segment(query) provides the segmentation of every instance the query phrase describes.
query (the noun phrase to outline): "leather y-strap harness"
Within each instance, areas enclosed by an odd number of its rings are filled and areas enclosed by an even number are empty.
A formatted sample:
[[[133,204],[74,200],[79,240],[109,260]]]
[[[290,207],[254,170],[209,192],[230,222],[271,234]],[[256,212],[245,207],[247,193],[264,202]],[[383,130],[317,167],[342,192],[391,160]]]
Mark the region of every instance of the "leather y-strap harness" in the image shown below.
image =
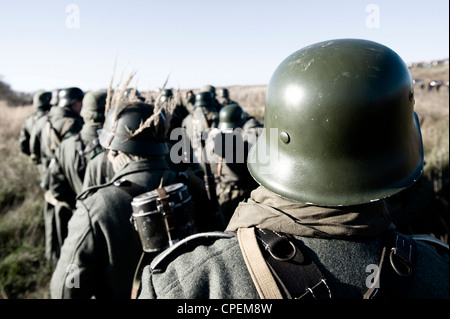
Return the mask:
[[[279,285],[289,299],[332,299],[331,291],[324,276],[313,261],[303,253],[298,244],[293,237],[289,239],[287,235],[272,231],[256,228],[256,237],[259,243],[263,248],[262,253],[272,271],[277,277]],[[293,268],[298,269],[293,272]]]
[[[329,299],[333,297],[331,288],[328,284],[327,280],[317,266],[306,254],[302,253],[302,243],[291,236],[265,229],[251,228],[239,228],[237,235],[243,256],[257,290],[261,298],[272,299],[286,298],[303,299]],[[417,250],[414,240],[407,236],[393,231],[387,233],[380,262],[373,284],[363,296],[366,299],[393,298],[404,298],[408,296],[408,292],[415,273],[415,267]]]

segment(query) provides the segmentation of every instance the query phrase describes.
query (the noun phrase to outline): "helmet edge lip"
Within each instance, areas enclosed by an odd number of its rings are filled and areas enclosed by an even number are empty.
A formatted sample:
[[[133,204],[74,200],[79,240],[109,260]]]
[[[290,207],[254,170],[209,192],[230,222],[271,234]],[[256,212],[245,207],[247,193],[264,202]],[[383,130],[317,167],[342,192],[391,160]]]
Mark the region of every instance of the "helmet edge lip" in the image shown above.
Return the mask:
[[[257,142],[250,150],[248,156],[247,168],[252,178],[260,185],[264,187],[276,195],[285,199],[310,205],[329,207],[351,206],[365,204],[385,199],[413,186],[423,174],[424,166],[424,159],[421,155],[418,162],[413,170],[405,177],[401,180],[371,191],[364,191],[360,193],[353,193],[337,192],[325,195],[319,194],[309,196],[306,192],[298,193],[299,187],[291,184],[287,185],[286,181],[281,180],[279,172],[275,170],[270,174],[263,174],[259,172],[258,165],[255,159],[255,154],[257,151],[258,144],[264,142],[261,138],[265,138],[261,135]],[[264,175],[273,176],[276,178],[264,178]],[[303,189],[308,189],[307,186]]]

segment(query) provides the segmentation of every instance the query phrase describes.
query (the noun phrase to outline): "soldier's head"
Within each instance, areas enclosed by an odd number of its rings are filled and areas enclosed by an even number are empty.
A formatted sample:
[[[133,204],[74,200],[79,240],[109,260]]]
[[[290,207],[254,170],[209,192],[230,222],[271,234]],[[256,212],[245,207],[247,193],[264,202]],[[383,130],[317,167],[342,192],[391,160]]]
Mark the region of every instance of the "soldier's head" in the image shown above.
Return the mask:
[[[235,103],[224,106],[219,113],[219,122],[218,127],[221,131],[232,130],[236,128],[242,128],[246,121],[247,116],[242,107]]]
[[[99,126],[103,125],[105,118],[105,108],[107,93],[106,91],[99,91],[95,92],[88,92],[84,95],[83,102],[83,106],[81,110],[80,114],[83,118],[85,124],[95,125]]]
[[[229,98],[229,90],[226,88],[222,88],[217,90],[217,96],[223,98]]]
[[[205,92],[200,92],[195,95],[195,98],[194,107],[205,107],[207,108],[214,107],[214,99],[213,95],[209,92]]]
[[[161,102],[165,102],[169,100],[174,94],[172,89],[163,89],[160,93],[160,100]]]
[[[164,113],[160,110],[155,110],[154,106],[140,101],[122,101],[117,106],[113,106],[107,114],[99,139],[100,144],[105,148],[111,151],[110,159],[114,168],[115,157],[121,154],[121,159],[133,160],[152,156],[160,157],[168,154],[168,149],[165,138],[169,124]]]
[[[145,101],[145,99],[141,94],[136,88],[127,88],[124,92],[124,98],[127,99],[135,99],[140,101],[143,102]]]
[[[210,85],[203,85],[200,90],[200,92],[210,92],[212,95],[214,99],[216,95],[216,91],[214,86]]]
[[[257,182],[278,195],[295,201],[325,206],[346,206],[367,203],[388,197],[412,185],[421,175],[423,168],[423,149],[420,128],[414,109],[413,82],[408,68],[402,59],[391,49],[375,42],[355,39],[338,39],[314,44],[299,50],[287,57],[275,70],[268,85],[266,98],[264,131],[250,152],[248,159],[249,171]],[[265,151],[270,151],[270,158],[266,155]]]
[[[58,107],[66,107],[71,108],[71,109],[79,114],[81,110],[82,106],[82,102],[84,95],[84,93],[80,88],[76,87],[71,87],[63,89],[62,88],[59,92],[58,97]]]
[[[41,90],[34,94],[33,99],[33,107],[37,110],[47,111],[49,110],[51,106],[50,102],[52,97],[52,93]]]

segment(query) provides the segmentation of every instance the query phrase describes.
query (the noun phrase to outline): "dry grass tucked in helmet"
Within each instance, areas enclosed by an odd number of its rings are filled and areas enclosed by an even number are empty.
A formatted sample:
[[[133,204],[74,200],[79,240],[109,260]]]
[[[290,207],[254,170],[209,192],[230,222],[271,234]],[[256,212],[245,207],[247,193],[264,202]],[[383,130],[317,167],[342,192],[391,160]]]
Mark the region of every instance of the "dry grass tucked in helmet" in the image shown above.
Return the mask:
[[[145,131],[148,132],[150,131],[153,136],[155,141],[165,141],[169,129],[172,116],[175,109],[178,98],[171,99],[166,103],[162,103],[160,97],[167,83],[168,77],[166,80],[161,91],[154,104],[151,104],[150,95],[147,96],[144,102],[136,96],[137,89],[135,85],[127,95],[125,93],[136,73],[135,71],[130,73],[122,85],[123,72],[119,81],[113,90],[114,71],[111,77],[107,92],[105,111],[105,115],[109,113],[112,108],[113,110],[113,115],[116,123],[122,113],[130,107],[139,103],[144,103],[153,108],[153,114],[144,121],[142,121],[138,128],[133,130],[126,126],[125,129],[129,134],[129,139],[133,138]],[[179,96],[179,91],[175,93]]]

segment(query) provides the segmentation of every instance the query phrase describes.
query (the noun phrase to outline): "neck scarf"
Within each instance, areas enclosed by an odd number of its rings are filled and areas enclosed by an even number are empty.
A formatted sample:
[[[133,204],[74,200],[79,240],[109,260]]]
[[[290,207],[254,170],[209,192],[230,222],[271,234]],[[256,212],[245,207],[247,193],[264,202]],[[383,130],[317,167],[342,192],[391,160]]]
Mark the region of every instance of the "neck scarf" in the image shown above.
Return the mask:
[[[332,238],[364,237],[375,236],[393,227],[389,213],[383,200],[367,204],[350,206],[332,207],[325,207],[309,205],[282,198],[272,193],[265,188],[261,186],[252,192],[247,202],[241,202],[236,209],[225,231],[233,232],[240,228],[257,227],[300,236],[309,237]]]

